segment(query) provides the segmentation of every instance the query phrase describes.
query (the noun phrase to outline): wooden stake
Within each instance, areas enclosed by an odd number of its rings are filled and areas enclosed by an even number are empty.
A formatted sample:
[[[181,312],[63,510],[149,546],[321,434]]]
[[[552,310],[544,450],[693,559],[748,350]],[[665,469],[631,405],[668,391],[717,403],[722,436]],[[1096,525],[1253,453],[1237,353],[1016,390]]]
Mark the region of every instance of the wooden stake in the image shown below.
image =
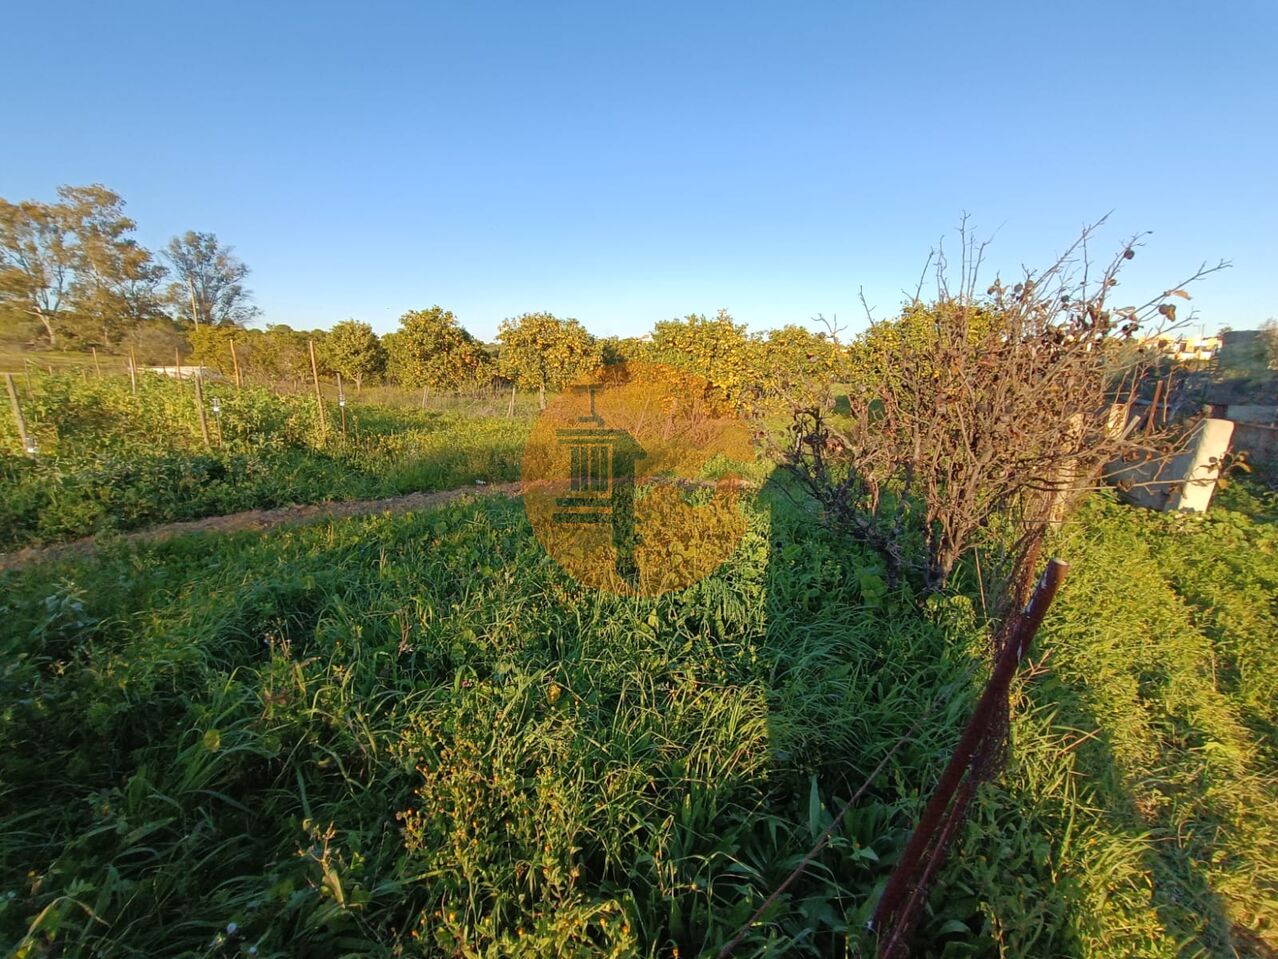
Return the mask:
[[[137,396],[137,368],[134,350],[130,346],[129,357],[129,370],[131,382],[131,389],[134,396]]]
[[[102,374],[96,348],[91,346],[91,350],[96,374],[97,378],[101,378]]]
[[[193,381],[199,421],[203,443],[207,447],[211,444],[203,398],[202,385],[202,378],[197,371],[193,377]]]
[[[11,374],[4,373],[8,396],[17,427],[20,441],[22,445],[24,454],[34,459],[36,455],[32,450],[26,429],[25,420],[23,416],[16,388]]]
[[[313,381],[319,416],[321,439],[322,444],[326,438],[326,420],[322,394],[319,381],[317,364],[313,340],[308,340],[308,347],[313,377]]]
[[[230,351],[233,364],[235,380],[237,391],[242,387],[242,382],[241,371],[235,347],[235,342],[232,338],[229,342]]]
[[[1148,435],[1154,427],[1163,388],[1164,384],[1164,380],[1160,380],[1156,383],[1143,434]]]
[[[341,418],[341,426],[343,438],[347,437],[347,424],[345,404],[345,399],[341,374],[337,372],[336,377],[338,392],[338,399]]]
[[[507,415],[508,418],[513,418],[515,408],[516,394],[516,386],[513,382],[512,385],[511,392]]]

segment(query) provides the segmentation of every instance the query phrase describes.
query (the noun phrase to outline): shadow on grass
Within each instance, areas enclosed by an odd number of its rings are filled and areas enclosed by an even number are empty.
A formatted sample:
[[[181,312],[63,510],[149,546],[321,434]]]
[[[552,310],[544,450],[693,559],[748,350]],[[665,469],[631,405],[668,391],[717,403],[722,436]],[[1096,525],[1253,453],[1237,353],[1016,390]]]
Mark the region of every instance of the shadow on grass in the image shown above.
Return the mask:
[[[477,950],[675,955],[712,954],[764,900],[937,690],[963,677],[972,661],[949,627],[906,615],[907,602],[884,594],[873,561],[819,531],[772,481],[749,509],[749,529],[736,555],[701,584],[655,599],[604,596],[578,586],[540,550],[517,503],[492,501],[280,531],[110,547],[93,560],[70,560],[4,575],[4,713],[0,720],[0,887],[16,893],[0,911],[0,940],[59,948],[64,956],[122,951],[332,955]],[[803,879],[750,932],[738,955],[831,955],[853,940],[921,805],[920,784],[933,781],[965,715],[961,695],[904,748]]]

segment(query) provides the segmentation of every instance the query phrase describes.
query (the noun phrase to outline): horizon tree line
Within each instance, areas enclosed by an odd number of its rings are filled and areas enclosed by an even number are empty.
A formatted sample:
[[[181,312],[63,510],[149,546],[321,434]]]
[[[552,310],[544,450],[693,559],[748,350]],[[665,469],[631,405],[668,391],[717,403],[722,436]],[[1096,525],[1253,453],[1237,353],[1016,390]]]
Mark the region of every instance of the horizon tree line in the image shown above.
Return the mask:
[[[317,358],[327,372],[340,373],[358,390],[375,379],[441,392],[469,389],[499,381],[544,396],[601,364],[641,358],[680,366],[707,377],[719,398],[738,403],[753,393],[783,388],[799,371],[833,365],[832,341],[797,325],[763,335],[751,334],[722,309],[713,319],[697,314],[656,323],[650,338],[597,338],[578,321],[538,310],[502,321],[495,342],[485,344],[463,327],[452,312],[437,305],[401,315],[398,330],[379,336],[368,323],[347,318],[327,330],[300,331],[283,324],[250,327],[263,316],[246,284],[251,269],[213,233],[190,230],[174,237],[156,254],[140,244],[121,195],[100,184],[58,187],[55,202],[0,200],[0,338],[54,350],[131,352],[143,363],[167,363],[179,355],[228,375],[236,365],[258,379],[300,381],[309,375],[308,339],[316,340]]]
[[[172,328],[246,324],[260,315],[244,282],[250,269],[212,233],[189,230],[172,238],[157,256],[135,239],[136,221],[125,214],[122,197],[101,184],[59,187],[55,202],[0,200],[0,326],[8,336],[43,342],[49,349],[118,348],[128,336],[148,327],[167,324]]]

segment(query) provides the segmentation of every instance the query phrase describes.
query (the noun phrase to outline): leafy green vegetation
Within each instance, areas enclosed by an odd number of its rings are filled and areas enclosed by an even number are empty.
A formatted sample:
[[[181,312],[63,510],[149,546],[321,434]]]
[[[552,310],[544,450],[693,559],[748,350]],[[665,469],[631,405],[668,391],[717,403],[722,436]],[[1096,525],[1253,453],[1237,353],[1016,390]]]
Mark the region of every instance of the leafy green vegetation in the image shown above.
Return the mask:
[[[891,745],[936,703],[806,876],[750,932],[739,955],[841,955],[862,940],[864,919],[967,715],[983,670],[975,601],[958,593],[931,598],[921,616],[910,599],[888,592],[872,557],[812,528],[804,511],[769,488],[749,507],[750,531],[731,561],[698,586],[653,600],[612,598],[576,586],[539,548],[517,503],[488,500],[426,513],[348,520],[288,531],[107,547],[95,560],[46,564],[6,576],[0,755],[0,937],[26,954],[357,955],[698,955],[718,948],[771,892]],[[1272,935],[1277,837],[1272,736],[1275,704],[1263,696],[1274,608],[1245,598],[1272,590],[1274,525],[1222,509],[1201,523],[1170,519],[1095,501],[1059,546],[1075,566],[1018,693],[1008,774],[985,789],[935,891],[922,937],[932,955],[1230,955]],[[1208,547],[1236,556],[1219,585],[1239,598],[1217,602],[1197,556]]]
[[[138,396],[132,394],[127,377],[86,378],[54,375],[36,377],[25,401],[29,430],[40,450],[35,460],[22,456],[11,420],[0,434],[0,549],[256,508],[334,500],[374,498],[414,491],[448,489],[481,480],[492,482],[515,480],[527,428],[527,421],[426,410],[348,405],[348,433],[342,437],[337,405],[329,402],[327,430],[322,435],[313,396],[278,396],[265,390],[206,383],[204,404],[211,444],[203,444],[193,387],[153,376],[140,377]],[[221,413],[211,412],[216,399]]]
[[[279,534],[109,550],[93,564],[70,563],[11,576],[3,740],[6,889],[5,935],[16,940],[43,911],[27,942],[42,944],[54,929],[67,949],[200,950],[235,923],[219,953],[294,954],[301,943],[321,954],[383,952],[402,942],[451,954],[461,940],[490,952],[615,952],[678,946],[688,954],[728,936],[825,820],[825,800],[847,793],[916,717],[916,704],[961,676],[967,659],[938,625],[905,620],[885,633],[831,542],[795,543],[799,522],[755,509],[747,543],[722,571],[693,589],[655,601],[610,599],[572,584],[538,548],[516,503],[487,502],[423,515],[353,521]],[[912,771],[856,811],[855,831],[837,844],[829,878],[811,889],[811,902],[760,934],[793,939],[817,916],[837,918],[900,842],[916,801],[915,773],[934,768],[962,714],[956,697],[941,721],[904,753]]]
[[[1278,679],[1277,526],[1219,506],[1201,518],[1150,513],[1096,499],[1076,520],[1058,548],[1075,566],[1038,644],[1040,667],[1021,685],[1008,771],[1002,781],[987,788],[937,899],[947,900],[950,915],[959,903],[980,901],[978,927],[1011,955],[1269,955],[1278,932],[1278,755],[1274,748]]]

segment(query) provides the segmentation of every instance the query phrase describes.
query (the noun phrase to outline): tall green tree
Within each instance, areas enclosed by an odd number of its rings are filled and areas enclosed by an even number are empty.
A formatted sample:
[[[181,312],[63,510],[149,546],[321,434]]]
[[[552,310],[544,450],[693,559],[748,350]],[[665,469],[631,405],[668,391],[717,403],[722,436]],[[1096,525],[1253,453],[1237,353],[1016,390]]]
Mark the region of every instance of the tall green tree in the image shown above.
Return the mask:
[[[69,308],[77,258],[74,239],[65,220],[52,205],[31,201],[23,201],[16,204],[0,199],[0,297],[0,302],[9,320],[22,319],[39,322],[50,348],[55,348]]]
[[[252,303],[252,293],[243,285],[251,270],[235,256],[231,247],[222,245],[214,234],[188,231],[181,236],[172,238],[165,250],[165,256],[171,265],[174,281],[168,288],[168,297],[177,315],[186,317],[193,325],[245,325],[261,312]]]
[[[453,313],[436,305],[427,310],[409,311],[400,317],[400,329],[382,338],[387,354],[387,368],[391,377],[404,386],[428,388],[441,391],[454,391],[483,382],[492,375],[491,362],[481,343],[458,323]]]
[[[97,339],[108,348],[114,346],[127,331],[162,314],[157,287],[167,271],[131,235],[137,224],[123,213],[124,202],[118,195],[98,184],[85,187],[63,187],[59,194],[77,239],[79,259],[74,287],[74,312],[81,339],[89,343]]]
[[[538,312],[503,321],[499,331],[499,367],[501,374],[524,389],[538,389],[541,407],[545,409],[545,394],[548,389],[555,390],[597,368],[602,362],[601,344],[575,319],[560,319],[549,313]]]
[[[353,382],[358,390],[362,389],[362,384],[365,379],[382,372],[386,368],[387,356],[385,348],[370,324],[351,319],[347,319],[336,324],[330,329],[325,339],[321,357],[327,367]]]
[[[130,327],[160,315],[157,286],[165,271],[132,236],[136,224],[123,213],[124,202],[119,195],[99,184],[81,187],[65,186],[58,188],[58,201],[50,204],[31,200],[14,203],[0,199],[0,310],[9,318],[38,323],[51,349],[61,345],[62,338],[111,346]]]

